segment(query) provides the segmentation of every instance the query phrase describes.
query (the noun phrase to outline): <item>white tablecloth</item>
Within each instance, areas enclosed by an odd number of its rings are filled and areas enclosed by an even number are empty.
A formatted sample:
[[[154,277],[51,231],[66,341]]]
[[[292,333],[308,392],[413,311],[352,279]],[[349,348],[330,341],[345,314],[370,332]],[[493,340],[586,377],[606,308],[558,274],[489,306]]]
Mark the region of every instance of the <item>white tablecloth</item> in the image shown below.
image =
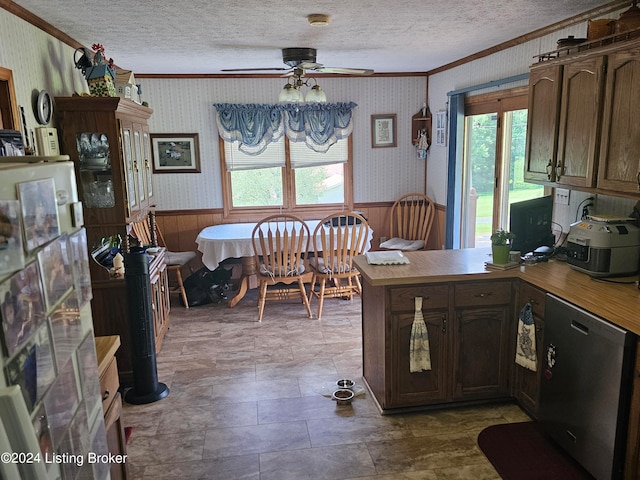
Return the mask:
[[[213,271],[224,259],[233,258],[250,257],[254,255],[252,240],[252,233],[257,222],[245,223],[223,224],[206,227],[200,232],[196,240],[198,246],[198,250],[203,253],[202,261],[205,266]],[[313,233],[320,220],[308,220],[306,223],[311,233]],[[370,249],[373,231],[370,229],[366,250]],[[313,249],[312,241],[309,248]]]

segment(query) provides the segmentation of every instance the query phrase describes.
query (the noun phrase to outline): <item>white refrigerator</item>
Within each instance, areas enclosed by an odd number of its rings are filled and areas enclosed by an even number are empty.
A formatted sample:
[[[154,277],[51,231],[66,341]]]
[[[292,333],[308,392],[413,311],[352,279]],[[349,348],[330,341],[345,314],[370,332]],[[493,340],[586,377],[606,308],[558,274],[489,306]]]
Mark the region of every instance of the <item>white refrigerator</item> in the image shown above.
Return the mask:
[[[43,158],[25,157],[0,157],[0,315],[2,324],[0,330],[0,477],[6,479],[108,479],[110,466],[103,416],[90,303],[91,293],[86,235],[82,222],[82,206],[78,199],[73,163],[64,156]]]

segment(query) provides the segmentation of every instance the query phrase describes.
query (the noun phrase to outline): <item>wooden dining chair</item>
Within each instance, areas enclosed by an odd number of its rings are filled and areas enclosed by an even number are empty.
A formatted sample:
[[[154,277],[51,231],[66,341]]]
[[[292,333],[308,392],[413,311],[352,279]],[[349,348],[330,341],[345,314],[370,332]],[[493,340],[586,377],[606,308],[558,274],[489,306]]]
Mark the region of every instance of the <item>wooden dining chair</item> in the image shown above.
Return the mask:
[[[362,290],[358,271],[353,262],[355,256],[364,254],[368,245],[370,228],[365,217],[353,212],[343,212],[330,215],[321,220],[315,229],[313,234],[314,256],[308,261],[313,275],[309,297],[310,301],[313,296],[318,297],[318,319],[322,314],[324,298],[347,298],[352,301],[354,295],[361,295]],[[320,288],[315,288],[318,283]]]
[[[310,319],[312,315],[307,296],[305,284],[310,281],[312,276],[308,268],[306,257],[309,247],[310,232],[306,223],[297,216],[286,214],[277,214],[265,218],[256,224],[252,233],[252,241],[257,270],[259,289],[258,305],[259,309],[259,321],[262,321],[265,304],[267,300],[284,300],[299,297],[304,305]]]
[[[434,218],[435,212],[434,202],[427,195],[419,193],[411,193],[402,196],[395,201],[391,208],[390,223],[390,234],[389,239],[379,245],[381,249],[407,251],[424,249],[427,244]]]

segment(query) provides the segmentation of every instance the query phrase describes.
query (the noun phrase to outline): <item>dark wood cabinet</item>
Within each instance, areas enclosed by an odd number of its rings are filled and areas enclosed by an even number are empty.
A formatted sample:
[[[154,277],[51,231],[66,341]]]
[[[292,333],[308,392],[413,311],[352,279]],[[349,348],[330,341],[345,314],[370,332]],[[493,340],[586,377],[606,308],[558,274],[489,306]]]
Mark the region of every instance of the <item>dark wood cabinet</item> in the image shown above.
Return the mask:
[[[123,343],[117,354],[121,385],[132,385],[132,347],[126,282],[124,278],[114,278],[109,271],[109,264],[102,259],[109,257],[112,239],[120,239],[122,251],[126,251],[129,239],[135,236],[136,224],[149,222],[149,213],[153,207],[153,182],[150,138],[147,122],[153,111],[130,100],[114,97],[56,97],[56,109],[63,153],[68,154],[75,166],[79,196],[83,203],[83,213],[89,249],[93,296],[92,307],[94,329],[97,336],[118,335]],[[149,279],[151,290],[156,351],[160,350],[163,337],[169,325],[169,302],[164,249],[149,259]]]
[[[452,361],[455,366],[454,398],[461,400],[492,398],[508,395],[510,365],[507,358],[511,304],[513,298],[511,281],[495,281],[455,284],[455,299],[456,337]]]
[[[539,62],[530,67],[528,127],[524,178],[529,181],[557,186],[564,185],[591,192],[637,198],[640,194],[640,114],[635,106],[640,102],[640,39],[635,38],[604,45],[593,45],[573,53]]]
[[[544,339],[544,315],[546,292],[525,282],[521,282],[519,288],[516,305],[515,316],[515,320],[513,323],[514,335],[517,335],[518,321],[518,315],[528,302],[532,308],[535,329],[535,333],[537,360],[537,369],[535,372],[514,363],[514,395],[523,409],[534,418],[537,418],[539,394],[542,370],[542,351]]]
[[[445,402],[450,399],[449,386],[449,361],[448,357],[450,350],[449,339],[451,335],[448,331],[449,303],[449,286],[442,285],[400,288],[391,288],[389,294],[389,301],[391,305],[391,320],[392,324],[391,339],[392,353],[391,368],[395,375],[389,403],[389,407],[419,405]],[[419,372],[410,372],[410,349],[412,328],[415,315],[415,297],[422,297],[423,301],[422,312],[428,334],[430,351],[431,370]]]
[[[382,411],[459,402],[495,400],[508,397],[510,368],[507,357],[512,307],[512,281],[445,283],[391,287],[375,287],[363,281],[363,352],[364,378]],[[411,333],[415,312],[415,297],[423,297],[422,313],[428,332],[431,362],[431,370],[410,373],[410,353]]]

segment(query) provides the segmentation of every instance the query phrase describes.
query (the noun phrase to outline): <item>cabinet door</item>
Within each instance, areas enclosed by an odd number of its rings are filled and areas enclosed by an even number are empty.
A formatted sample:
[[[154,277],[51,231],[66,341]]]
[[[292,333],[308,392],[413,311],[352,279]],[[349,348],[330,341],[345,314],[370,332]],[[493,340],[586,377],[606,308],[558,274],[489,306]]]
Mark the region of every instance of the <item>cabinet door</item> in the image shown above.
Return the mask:
[[[499,307],[475,308],[471,307],[456,310],[456,316],[458,337],[455,341],[453,359],[455,371],[455,398],[467,400],[494,397],[499,397],[508,393],[508,373],[507,344],[510,307],[505,305]]]
[[[154,187],[153,186],[153,175],[151,151],[151,144],[149,130],[148,126],[144,125],[142,130],[143,140],[143,170],[145,174],[145,184],[147,191],[147,198],[149,205],[153,204]]]
[[[412,325],[414,318],[414,314],[400,314],[392,316],[393,333],[392,340],[393,349],[392,370],[395,376],[395,380],[392,390],[392,398],[391,407],[400,407],[422,405],[445,402],[449,399],[447,381],[450,376],[449,363],[446,358],[447,348],[446,343],[448,336],[448,316],[446,311],[432,312],[426,310],[423,314],[428,333],[431,363],[431,370],[413,373],[410,372],[410,349]]]
[[[561,111],[558,144],[558,159],[555,172],[557,183],[575,186],[591,187],[595,186],[595,175],[597,163],[601,120],[601,110],[603,94],[605,57],[596,57],[569,63],[564,66],[561,99]]]
[[[122,151],[123,155],[125,172],[126,194],[127,194],[128,216],[139,209],[139,204],[138,200],[139,196],[137,190],[138,186],[137,171],[136,173],[135,163],[133,137],[133,127],[131,123],[126,123],[122,122]]]
[[[560,98],[562,69],[561,65],[533,68],[530,74],[526,156],[524,178],[531,181],[547,182],[555,180],[555,166],[557,150],[557,139],[560,104]]]
[[[538,406],[542,363],[542,347],[544,339],[544,325],[545,291],[542,290],[523,282],[520,287],[518,297],[518,306],[514,323],[513,331],[517,336],[518,316],[519,312],[527,303],[531,303],[534,320],[537,358],[537,371],[532,371],[517,364],[514,367],[514,395],[522,407],[531,415],[536,418]]]
[[[608,55],[608,69],[606,79],[605,98],[603,116],[603,125],[597,187],[618,192],[640,193],[640,110],[638,106],[640,102],[640,46]]]
[[[146,180],[146,172],[144,167],[144,163],[142,131],[142,126],[138,124],[134,124],[133,136],[134,142],[134,166],[137,185],[136,186],[136,191],[138,195],[138,203],[142,209],[148,206]]]

